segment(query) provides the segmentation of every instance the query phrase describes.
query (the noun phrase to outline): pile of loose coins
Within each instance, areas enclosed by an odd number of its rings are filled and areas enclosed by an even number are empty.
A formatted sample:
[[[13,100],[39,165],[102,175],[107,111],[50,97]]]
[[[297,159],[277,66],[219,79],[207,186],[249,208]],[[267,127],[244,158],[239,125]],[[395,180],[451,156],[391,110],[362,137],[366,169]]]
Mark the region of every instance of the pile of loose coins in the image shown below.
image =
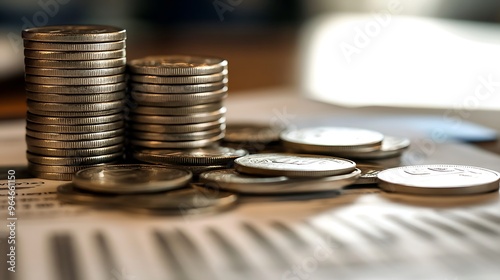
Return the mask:
[[[63,201],[124,209],[147,214],[184,214],[215,212],[235,204],[239,195],[279,195],[326,192],[339,193],[348,186],[367,184],[387,192],[412,195],[450,196],[481,194],[499,190],[499,172],[478,167],[446,164],[400,166],[400,158],[410,145],[410,139],[385,135],[376,131],[349,127],[309,127],[293,129],[275,128],[260,124],[246,123],[226,125],[224,101],[227,95],[227,61],[221,58],[179,55],[152,56],[125,62],[125,30],[107,26],[54,26],[23,30],[26,62],[26,85],[28,104],[26,135],[28,167],[31,174],[40,178],[73,181],[58,188],[58,196]],[[124,160],[124,149],[130,157]]]
[[[120,161],[124,151],[124,120],[122,112],[124,107],[126,83],[125,79],[126,61],[125,45],[126,33],[124,29],[106,26],[89,26],[69,25],[65,26],[44,27],[28,29],[23,31],[25,63],[25,76],[28,107],[26,133],[28,168],[30,173],[40,178],[62,180],[71,180],[74,172],[90,166]]]

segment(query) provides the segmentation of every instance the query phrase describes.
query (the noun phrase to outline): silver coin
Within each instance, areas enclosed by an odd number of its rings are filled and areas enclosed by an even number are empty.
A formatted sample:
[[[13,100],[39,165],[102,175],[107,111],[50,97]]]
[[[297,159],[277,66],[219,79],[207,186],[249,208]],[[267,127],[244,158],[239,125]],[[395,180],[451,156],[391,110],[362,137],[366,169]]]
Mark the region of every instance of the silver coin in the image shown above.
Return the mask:
[[[166,142],[168,141],[153,141],[147,140],[131,139],[130,142],[133,145],[140,147],[150,148],[167,149],[188,149],[201,148],[213,145],[223,138],[224,134],[222,133],[214,137],[200,140],[188,141]]]
[[[33,163],[28,161],[28,168],[29,172],[38,172],[59,173],[66,173],[66,174],[70,173],[74,173],[80,170],[85,169],[91,167],[95,167],[104,166],[109,163],[102,163],[90,165],[76,165],[72,166],[68,165],[45,165]]]
[[[378,132],[364,129],[341,127],[310,127],[299,129],[285,131],[281,133],[280,137],[285,147],[295,151],[314,153],[334,154],[338,152],[356,151],[357,152],[368,152],[380,150],[381,144],[385,136]]]
[[[70,141],[49,140],[39,139],[28,136],[26,136],[26,141],[27,145],[41,147],[63,149],[83,149],[96,148],[110,146],[124,143],[125,138],[124,136],[120,136],[104,139],[92,140]]]
[[[29,173],[34,176],[38,178],[50,180],[65,181],[71,181],[73,178],[73,173],[65,173],[45,172],[41,172],[33,170],[28,170]]]
[[[56,51],[104,51],[117,50],[126,48],[125,40],[117,41],[113,42],[95,43],[52,43],[24,40],[24,48],[27,49],[39,50]]]
[[[338,156],[346,157],[354,159],[371,159],[369,160],[377,159],[381,159],[400,156],[410,145],[410,140],[406,138],[389,136],[385,136],[381,146],[380,150],[378,150],[367,152],[357,152],[353,151],[345,153],[337,153]]]
[[[190,124],[180,125],[170,125],[148,124],[130,122],[129,126],[132,130],[149,132],[160,133],[188,133],[204,131],[214,129],[218,129],[225,130],[225,118],[221,118],[217,120],[212,122]]]
[[[68,133],[66,134],[60,133],[40,132],[27,129],[26,131],[26,135],[34,138],[47,140],[70,141],[92,140],[96,140],[110,138],[125,135],[125,128],[120,129],[101,132],[87,133]]]
[[[65,112],[51,111],[39,110],[31,108],[28,108],[28,112],[38,115],[42,116],[55,117],[96,117],[109,115],[118,114],[118,113],[123,114],[123,108],[119,108],[111,110],[96,111],[90,112],[91,111],[85,112]]]
[[[91,77],[51,77],[41,76],[25,75],[25,81],[28,83],[54,85],[94,85],[111,84],[123,82],[125,81],[125,74],[120,74],[118,75],[107,76]]]
[[[25,58],[25,66],[28,67],[51,68],[58,69],[85,69],[108,68],[121,67],[126,65],[126,58],[120,58],[97,60],[75,60],[71,61],[55,60],[47,60],[37,59]]]
[[[244,156],[248,154],[247,150],[240,149],[238,150],[230,148],[218,146],[212,147],[194,149],[176,150],[154,149],[141,149],[133,152],[133,157],[142,161],[152,161],[170,164],[195,165],[227,165],[233,162],[237,158]]]
[[[119,206],[120,195],[89,192],[84,190],[78,189],[75,185],[71,183],[67,183],[57,187],[57,198],[62,201],[68,203],[86,204],[98,207],[111,207],[115,208],[115,207]],[[72,180],[73,176],[72,177],[68,180]]]
[[[121,91],[109,93],[93,94],[76,95],[74,94],[70,95],[58,94],[51,94],[45,93],[31,92],[27,91],[26,94],[27,98],[31,100],[43,102],[66,103],[87,103],[106,102],[118,100],[122,100],[126,97],[125,91]]]
[[[24,56],[27,58],[46,60],[98,60],[120,58],[125,57],[126,53],[125,49],[106,51],[88,52],[90,51],[82,52],[67,52],[38,50],[34,50],[24,49]]]
[[[82,86],[64,86],[50,85],[46,85],[27,83],[25,85],[27,91],[36,92],[56,94],[96,94],[114,92],[121,91],[126,88],[126,83],[120,81],[120,83],[100,85]]]
[[[136,114],[146,115],[169,116],[174,116],[187,115],[199,113],[212,112],[220,109],[224,106],[222,102],[217,102],[213,103],[210,103],[184,107],[163,107],[143,106],[139,105],[130,107],[130,112]]]
[[[185,170],[169,168],[157,165],[128,164],[126,165],[110,165],[85,169],[76,173],[73,182],[79,188],[91,191],[106,193],[128,194],[129,193],[143,193],[165,191],[180,188],[186,185],[192,179],[192,173]]]
[[[495,171],[483,168],[470,166],[439,164],[433,165],[426,165],[406,166],[388,169],[378,173],[379,187],[386,191],[410,194],[427,195],[465,195],[482,193],[499,190],[500,174]]]
[[[140,83],[155,84],[161,84],[163,85],[168,84],[172,85],[179,84],[202,84],[218,82],[222,81],[227,80],[227,70],[222,71],[224,72],[214,74],[193,76],[161,76],[143,75],[139,75],[135,74],[130,76],[130,80],[134,82]]]
[[[28,112],[26,118],[28,122],[32,122],[42,124],[67,125],[81,125],[100,124],[121,121],[119,120],[123,120],[123,114],[116,114],[103,116],[91,117],[70,117],[72,118],[64,117],[57,117],[41,116],[33,114]]]
[[[205,75],[223,72],[227,67],[228,64],[226,60],[220,58],[178,55],[171,55],[167,56],[149,56],[144,58],[132,60],[128,63],[131,73],[163,76],[182,76]]]
[[[54,157],[37,155],[29,152],[27,154],[27,159],[28,161],[36,164],[47,165],[65,166],[68,165],[70,166],[75,165],[88,165],[104,163],[112,162],[116,162],[123,159],[123,153],[121,152],[116,153],[112,154],[107,154],[96,156],[59,157]]]
[[[143,140],[160,141],[188,141],[201,140],[214,137],[224,132],[219,128],[215,128],[217,129],[196,132],[188,133],[154,133],[150,132],[130,131],[130,135],[134,138]]]
[[[85,103],[87,104],[81,103],[77,104],[65,103],[54,103],[40,102],[31,100],[27,100],[27,104],[28,108],[32,108],[36,110],[53,111],[79,111],[77,112],[86,111],[92,111],[111,110],[119,108],[122,108],[125,103],[124,100],[111,101],[107,102],[93,103]]]
[[[200,181],[205,183],[210,188],[226,190],[239,193],[254,194],[277,194],[300,193],[319,192],[339,190],[344,187],[355,183],[361,172],[358,168],[346,174],[317,178],[290,178],[285,176],[269,177],[260,177],[242,174],[232,169],[225,169],[205,172],[199,175]]]
[[[274,176],[303,177],[321,177],[345,174],[351,172],[356,168],[356,164],[352,161],[346,159],[327,156],[306,155],[296,154],[254,154],[235,159],[235,168],[238,172],[255,175]]]
[[[207,92],[216,91],[225,88],[227,85],[227,80],[222,82],[212,83],[199,84],[185,85],[164,85],[152,84],[134,83],[130,83],[131,90],[140,92],[153,93],[171,94],[180,93],[192,93]]]
[[[25,74],[31,75],[53,77],[85,77],[108,76],[126,73],[125,72],[126,66],[119,67],[108,68],[92,69],[57,69],[45,68],[25,67]]]
[[[188,124],[201,123],[215,121],[225,116],[226,110],[225,106],[217,111],[204,113],[198,113],[189,115],[181,116],[164,116],[148,115],[144,115],[132,114],[128,116],[130,120],[137,123],[158,124],[174,125],[181,124]]]
[[[266,143],[275,142],[279,141],[280,134],[283,130],[279,128],[273,128],[269,126],[250,123],[228,123],[226,129],[226,133],[224,141],[228,142],[237,143]]]
[[[197,176],[202,173],[208,171],[215,170],[231,168],[227,165],[192,165],[170,164],[162,162],[161,163],[161,159],[151,158],[142,158],[144,159],[138,161],[153,164],[158,164],[166,167],[177,168],[189,171],[193,173],[193,176]]]
[[[360,176],[355,183],[356,184],[377,184],[378,180],[377,177],[378,173],[386,169],[388,169],[383,166],[375,164],[357,163],[357,168],[361,170],[361,174]]]
[[[60,26],[49,26],[29,28],[22,31],[22,39],[33,41],[50,42],[101,42],[120,41],[126,39],[126,33],[125,29],[111,26],[97,25],[62,25]]]
[[[123,153],[124,147],[124,143],[115,145],[104,147],[85,149],[64,149],[50,148],[40,147],[29,145],[27,147],[29,152],[39,155],[53,157],[89,157],[98,156],[106,154],[119,153],[117,152]]]
[[[123,128],[125,124],[123,120],[120,121],[107,123],[86,125],[56,125],[40,124],[28,121],[27,120],[26,128],[30,130],[51,133],[93,133],[106,131],[115,130]]]
[[[220,90],[212,92],[193,93],[179,94],[161,94],[145,93],[132,91],[131,95],[134,101],[140,105],[151,106],[172,107],[191,106],[195,105],[211,103],[216,102],[220,102],[227,97],[227,88],[225,88]]]
[[[131,196],[125,196],[121,197],[120,202],[131,207],[138,208],[172,210],[181,211],[190,209],[211,208],[215,207],[220,208],[224,208],[234,204],[238,199],[237,195],[231,193],[219,191],[213,191],[205,188],[201,188],[192,186],[192,187],[156,194],[146,194]]]

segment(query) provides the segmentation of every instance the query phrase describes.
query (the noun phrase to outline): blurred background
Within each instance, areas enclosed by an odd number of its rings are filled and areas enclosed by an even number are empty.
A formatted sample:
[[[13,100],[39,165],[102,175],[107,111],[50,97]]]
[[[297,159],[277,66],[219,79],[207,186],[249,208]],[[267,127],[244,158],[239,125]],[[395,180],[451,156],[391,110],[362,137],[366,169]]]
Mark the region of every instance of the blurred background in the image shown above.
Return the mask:
[[[201,0],[195,1],[109,0],[1,0],[0,5],[0,119],[24,118],[25,104],[23,73],[23,49],[20,35],[22,29],[37,26],[64,24],[107,24],[127,28],[127,58],[131,59],[158,54],[201,54],[225,57],[229,62],[230,80],[229,84],[230,94],[273,87],[294,87],[301,78],[301,69],[304,65],[302,52],[307,41],[307,26],[317,18],[329,15],[355,13],[371,13],[388,8],[395,1],[379,0],[277,0],[272,1],[258,0]],[[398,15],[461,20],[471,22],[494,23],[500,21],[500,0],[399,0],[396,4],[405,8],[398,11]]]

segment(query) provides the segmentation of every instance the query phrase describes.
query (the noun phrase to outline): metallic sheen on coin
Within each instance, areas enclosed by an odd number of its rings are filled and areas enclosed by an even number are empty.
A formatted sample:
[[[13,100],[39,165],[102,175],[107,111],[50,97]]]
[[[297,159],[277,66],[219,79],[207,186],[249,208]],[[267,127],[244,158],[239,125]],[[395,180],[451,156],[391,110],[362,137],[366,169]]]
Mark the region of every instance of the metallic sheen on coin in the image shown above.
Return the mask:
[[[382,133],[364,129],[341,127],[311,127],[293,130],[288,130],[281,133],[280,137],[285,147],[295,151],[313,153],[335,154],[337,152],[345,152],[350,151],[363,152],[367,152],[379,150],[384,137]]]
[[[134,158],[145,161],[150,161],[154,160],[159,163],[193,165],[226,165],[230,163],[235,159],[249,154],[246,150],[240,149],[238,150],[230,148],[218,146],[211,147],[195,149],[177,150],[151,149],[144,149],[138,150],[133,153]]]
[[[228,64],[226,60],[220,58],[178,55],[170,55],[166,56],[151,56],[133,60],[128,63],[131,73],[163,76],[181,76],[204,75],[222,72],[226,68]]]
[[[101,42],[120,41],[126,39],[126,31],[121,28],[111,26],[97,25],[63,25],[59,26],[47,26],[30,28],[22,31],[22,38],[25,40],[47,42],[62,42],[66,43],[73,42],[81,42],[85,43],[90,42],[94,43],[97,42]]]
[[[352,161],[346,159],[327,156],[322,156],[295,154],[254,154],[235,159],[235,168],[238,172],[255,175],[274,176],[303,177],[323,177],[350,173],[356,168],[356,164]]]
[[[424,165],[406,166],[388,169],[378,173],[379,187],[385,191],[421,195],[465,195],[482,193],[499,190],[500,174],[495,171],[483,168],[471,166],[440,164]]]
[[[144,193],[164,191],[180,188],[186,185],[191,179],[192,173],[188,171],[179,169],[169,168],[157,165],[129,164],[124,165],[109,165],[84,169],[76,173],[72,182],[79,188],[102,193],[114,193],[118,194],[139,193]]]

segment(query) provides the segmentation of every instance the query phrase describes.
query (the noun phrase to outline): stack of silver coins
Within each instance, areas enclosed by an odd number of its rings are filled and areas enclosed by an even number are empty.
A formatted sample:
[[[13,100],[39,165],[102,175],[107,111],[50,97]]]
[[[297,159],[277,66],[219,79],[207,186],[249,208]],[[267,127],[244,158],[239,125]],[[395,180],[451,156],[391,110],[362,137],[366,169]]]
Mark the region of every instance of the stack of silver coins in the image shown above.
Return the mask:
[[[174,55],[168,56],[154,56],[133,60],[128,63],[130,75],[129,84],[131,101],[128,105],[130,112],[128,116],[129,124],[130,144],[136,148],[167,149],[190,149],[208,147],[218,143],[224,137],[225,129],[225,108],[223,102],[227,95],[227,61],[221,58]]]
[[[126,94],[126,84],[125,80],[126,60],[125,45],[126,33],[124,29],[107,26],[66,25],[26,29],[22,32],[25,50],[25,76],[28,108],[26,133],[28,168],[31,174],[40,178],[60,180],[71,180],[75,172],[86,167],[114,162],[123,158],[124,142],[124,118],[123,111]]]

